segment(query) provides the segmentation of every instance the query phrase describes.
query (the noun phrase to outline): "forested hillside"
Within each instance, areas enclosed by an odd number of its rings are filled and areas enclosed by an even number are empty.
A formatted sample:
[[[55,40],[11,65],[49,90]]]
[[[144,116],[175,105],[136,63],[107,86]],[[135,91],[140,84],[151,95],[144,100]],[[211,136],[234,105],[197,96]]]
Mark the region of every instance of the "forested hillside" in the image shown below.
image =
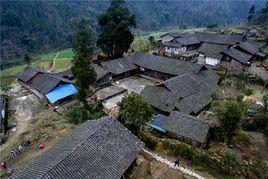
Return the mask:
[[[1,69],[6,68],[22,62],[21,57],[26,53],[40,53],[69,47],[73,32],[72,25],[77,19],[84,18],[90,20],[95,37],[99,30],[97,24],[98,16],[109,6],[109,1],[90,1],[86,2],[76,1],[69,2],[59,1],[52,2],[46,1],[1,1]],[[257,12],[265,3],[265,1],[203,1],[127,1],[126,4],[130,11],[135,14],[138,28],[145,31],[159,29],[168,26],[177,26],[181,28],[196,27],[205,27],[210,24],[216,24],[220,26],[239,24],[246,21],[248,10],[252,4],[255,4]]]

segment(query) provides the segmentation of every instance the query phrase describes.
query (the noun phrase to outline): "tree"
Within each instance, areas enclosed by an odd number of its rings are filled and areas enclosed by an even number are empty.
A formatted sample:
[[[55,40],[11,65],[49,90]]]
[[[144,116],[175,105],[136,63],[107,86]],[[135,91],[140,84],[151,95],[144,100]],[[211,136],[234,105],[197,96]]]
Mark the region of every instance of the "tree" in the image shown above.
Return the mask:
[[[247,18],[249,22],[253,17],[255,12],[255,5],[253,4],[249,10],[248,14],[248,18]]]
[[[32,61],[31,57],[30,57],[26,54],[25,53],[24,60],[29,67],[31,64],[31,59]]]
[[[130,130],[135,131],[136,131],[142,127],[145,123],[149,121],[153,114],[151,106],[140,96],[137,94],[132,92],[126,95],[119,104],[119,118],[121,122],[127,126]]]
[[[86,113],[88,112],[89,108],[86,98],[89,90],[90,85],[94,83],[96,80],[96,73],[94,69],[91,64],[91,58],[93,50],[93,45],[91,39],[91,32],[87,21],[83,20],[81,20],[76,24],[77,32],[75,35],[73,42],[73,49],[74,53],[73,64],[71,68],[72,72],[75,77],[76,81],[76,85],[78,88],[77,98],[80,102],[81,107],[85,110],[81,110],[82,114],[81,115],[84,119],[82,120],[86,120],[87,116]]]
[[[113,58],[117,58],[122,57],[123,54],[130,48],[130,44],[133,42],[134,38],[130,29],[131,27],[135,27],[136,25],[135,16],[130,14],[129,10],[125,7],[124,6],[124,1],[122,0],[112,0],[112,1],[109,7],[104,14],[101,15],[98,22],[100,26],[101,30],[101,32],[97,41],[97,44],[108,57]]]
[[[243,113],[242,110],[242,106],[236,101],[229,101],[225,103],[224,107],[217,111],[217,114],[220,120],[220,126],[228,140],[232,139],[232,138],[236,133],[239,127],[240,121],[242,117]]]

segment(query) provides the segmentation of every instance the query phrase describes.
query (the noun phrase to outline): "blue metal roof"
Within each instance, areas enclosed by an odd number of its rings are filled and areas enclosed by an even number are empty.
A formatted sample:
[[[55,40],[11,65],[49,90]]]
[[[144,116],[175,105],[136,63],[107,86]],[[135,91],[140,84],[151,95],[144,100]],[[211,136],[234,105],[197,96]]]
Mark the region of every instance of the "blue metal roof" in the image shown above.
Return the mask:
[[[163,129],[163,127],[165,123],[168,119],[168,117],[160,114],[158,114],[155,118],[153,122],[150,126],[154,129],[158,130],[165,133],[166,131],[167,130]]]
[[[59,86],[54,89],[45,95],[49,101],[49,102],[53,104],[54,103],[58,101],[59,100],[63,99],[76,93],[77,93],[77,91],[75,87],[71,84],[66,84]]]

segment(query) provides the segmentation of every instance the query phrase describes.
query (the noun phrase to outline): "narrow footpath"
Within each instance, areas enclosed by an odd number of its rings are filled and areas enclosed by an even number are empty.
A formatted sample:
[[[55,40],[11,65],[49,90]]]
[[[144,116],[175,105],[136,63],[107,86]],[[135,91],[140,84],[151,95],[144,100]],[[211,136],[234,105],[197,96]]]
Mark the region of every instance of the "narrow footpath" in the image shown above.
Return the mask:
[[[52,67],[47,71],[50,72],[54,69],[57,57],[58,57],[59,53],[60,52],[57,52],[52,62]]]
[[[196,173],[195,172],[181,166],[177,167],[179,166],[174,167],[174,162],[172,162],[164,158],[163,158],[160,156],[145,149],[142,150],[153,158],[160,162],[169,166],[170,168],[181,171],[183,173],[196,178],[201,179],[205,179],[205,178]]]

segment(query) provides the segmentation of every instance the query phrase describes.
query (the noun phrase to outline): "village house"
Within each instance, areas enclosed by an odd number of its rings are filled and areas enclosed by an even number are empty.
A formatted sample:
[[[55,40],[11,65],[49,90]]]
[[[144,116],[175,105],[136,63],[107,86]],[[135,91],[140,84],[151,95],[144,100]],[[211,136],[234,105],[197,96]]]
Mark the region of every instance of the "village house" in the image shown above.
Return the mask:
[[[212,66],[216,66],[220,63],[221,59],[223,56],[222,52],[228,48],[228,45],[223,45],[207,43],[203,43],[199,49],[198,50],[199,55],[198,58],[198,64],[203,64]]]
[[[266,56],[267,55],[263,53],[259,50],[266,44],[260,42],[256,42],[251,40],[248,40],[244,42],[240,42],[238,45],[234,46],[234,48],[245,53],[247,53],[253,56],[254,60],[258,60],[256,61],[263,60]]]
[[[181,55],[194,50],[198,49],[201,43],[196,37],[191,35],[192,36],[184,36],[176,38],[173,38],[175,39],[169,42],[166,42],[162,44],[164,46],[165,50],[165,55],[169,56],[176,55]]]
[[[164,42],[169,42],[175,39],[176,38],[183,36],[182,35],[182,33],[172,32],[171,32],[161,35],[159,40],[157,41],[159,42],[166,43]]]
[[[55,75],[49,74],[44,74],[41,76],[33,82],[32,87],[34,93],[39,97],[43,98],[45,97],[48,101],[49,103],[54,104],[58,102],[62,101],[73,96],[73,95],[77,93],[77,91],[72,83],[73,82],[66,79]]]
[[[219,78],[215,72],[208,69],[202,68],[202,70],[197,72],[183,74],[169,79],[165,81],[161,84],[154,86],[149,86],[145,87],[141,94],[144,98],[146,100],[154,107],[156,111],[162,114],[166,115],[170,114],[173,110],[177,110],[184,113],[188,114],[195,115],[199,114],[210,102],[210,97],[216,89]]]
[[[96,87],[97,89],[105,87],[110,85],[112,81],[112,77],[109,71],[108,71],[99,65],[94,63],[92,65],[95,71],[97,76],[96,77],[95,89]]]
[[[120,58],[112,60],[101,62],[100,65],[111,74],[113,82],[123,78],[136,74],[137,70],[137,66],[136,66],[131,62],[131,58],[129,57],[123,57],[121,58]]]
[[[28,86],[33,84],[33,82],[45,73],[47,73],[46,71],[40,68],[37,68],[27,67],[21,72],[20,72],[16,75],[19,82],[24,85]]]
[[[157,115],[150,126],[153,130],[162,135],[165,135],[172,138],[177,138],[193,145],[200,145],[204,146],[207,144],[207,140],[209,136],[211,125],[206,121],[202,119],[186,114],[182,113],[178,111],[172,111],[170,115],[168,116],[167,116],[160,114]]]
[[[136,52],[132,57],[132,62],[139,67],[139,73],[147,75],[158,79],[165,80],[169,79],[169,78],[188,73],[192,73],[196,71],[198,71],[204,66],[185,61],[178,61],[180,60],[175,61],[172,59],[167,57],[152,55],[147,53],[141,52]]]
[[[252,61],[253,63],[254,58],[253,55],[248,54],[236,49],[233,47],[230,48],[222,52],[223,56],[221,60],[221,66],[229,69],[235,72],[238,72],[242,70],[247,69],[250,65]]]
[[[1,95],[0,96],[0,113],[1,111],[0,116],[0,144],[5,140],[5,136],[7,129],[7,112],[6,114],[7,106],[7,100],[5,96]]]
[[[244,35],[240,35],[224,34],[217,34],[202,32],[195,32],[193,36],[195,36],[200,42],[204,43],[208,43],[224,45],[232,46],[238,44],[238,43],[246,40],[246,37]]]
[[[74,178],[115,179],[119,179],[127,175],[136,164],[135,160],[140,150],[144,147],[144,143],[142,142],[119,122],[117,120],[110,117],[106,117],[96,120],[89,120],[85,122],[70,135],[63,139],[59,143],[47,150],[30,162],[22,169],[17,172],[15,172],[9,177],[12,179],[39,178],[44,178],[48,179],[57,178]]]

